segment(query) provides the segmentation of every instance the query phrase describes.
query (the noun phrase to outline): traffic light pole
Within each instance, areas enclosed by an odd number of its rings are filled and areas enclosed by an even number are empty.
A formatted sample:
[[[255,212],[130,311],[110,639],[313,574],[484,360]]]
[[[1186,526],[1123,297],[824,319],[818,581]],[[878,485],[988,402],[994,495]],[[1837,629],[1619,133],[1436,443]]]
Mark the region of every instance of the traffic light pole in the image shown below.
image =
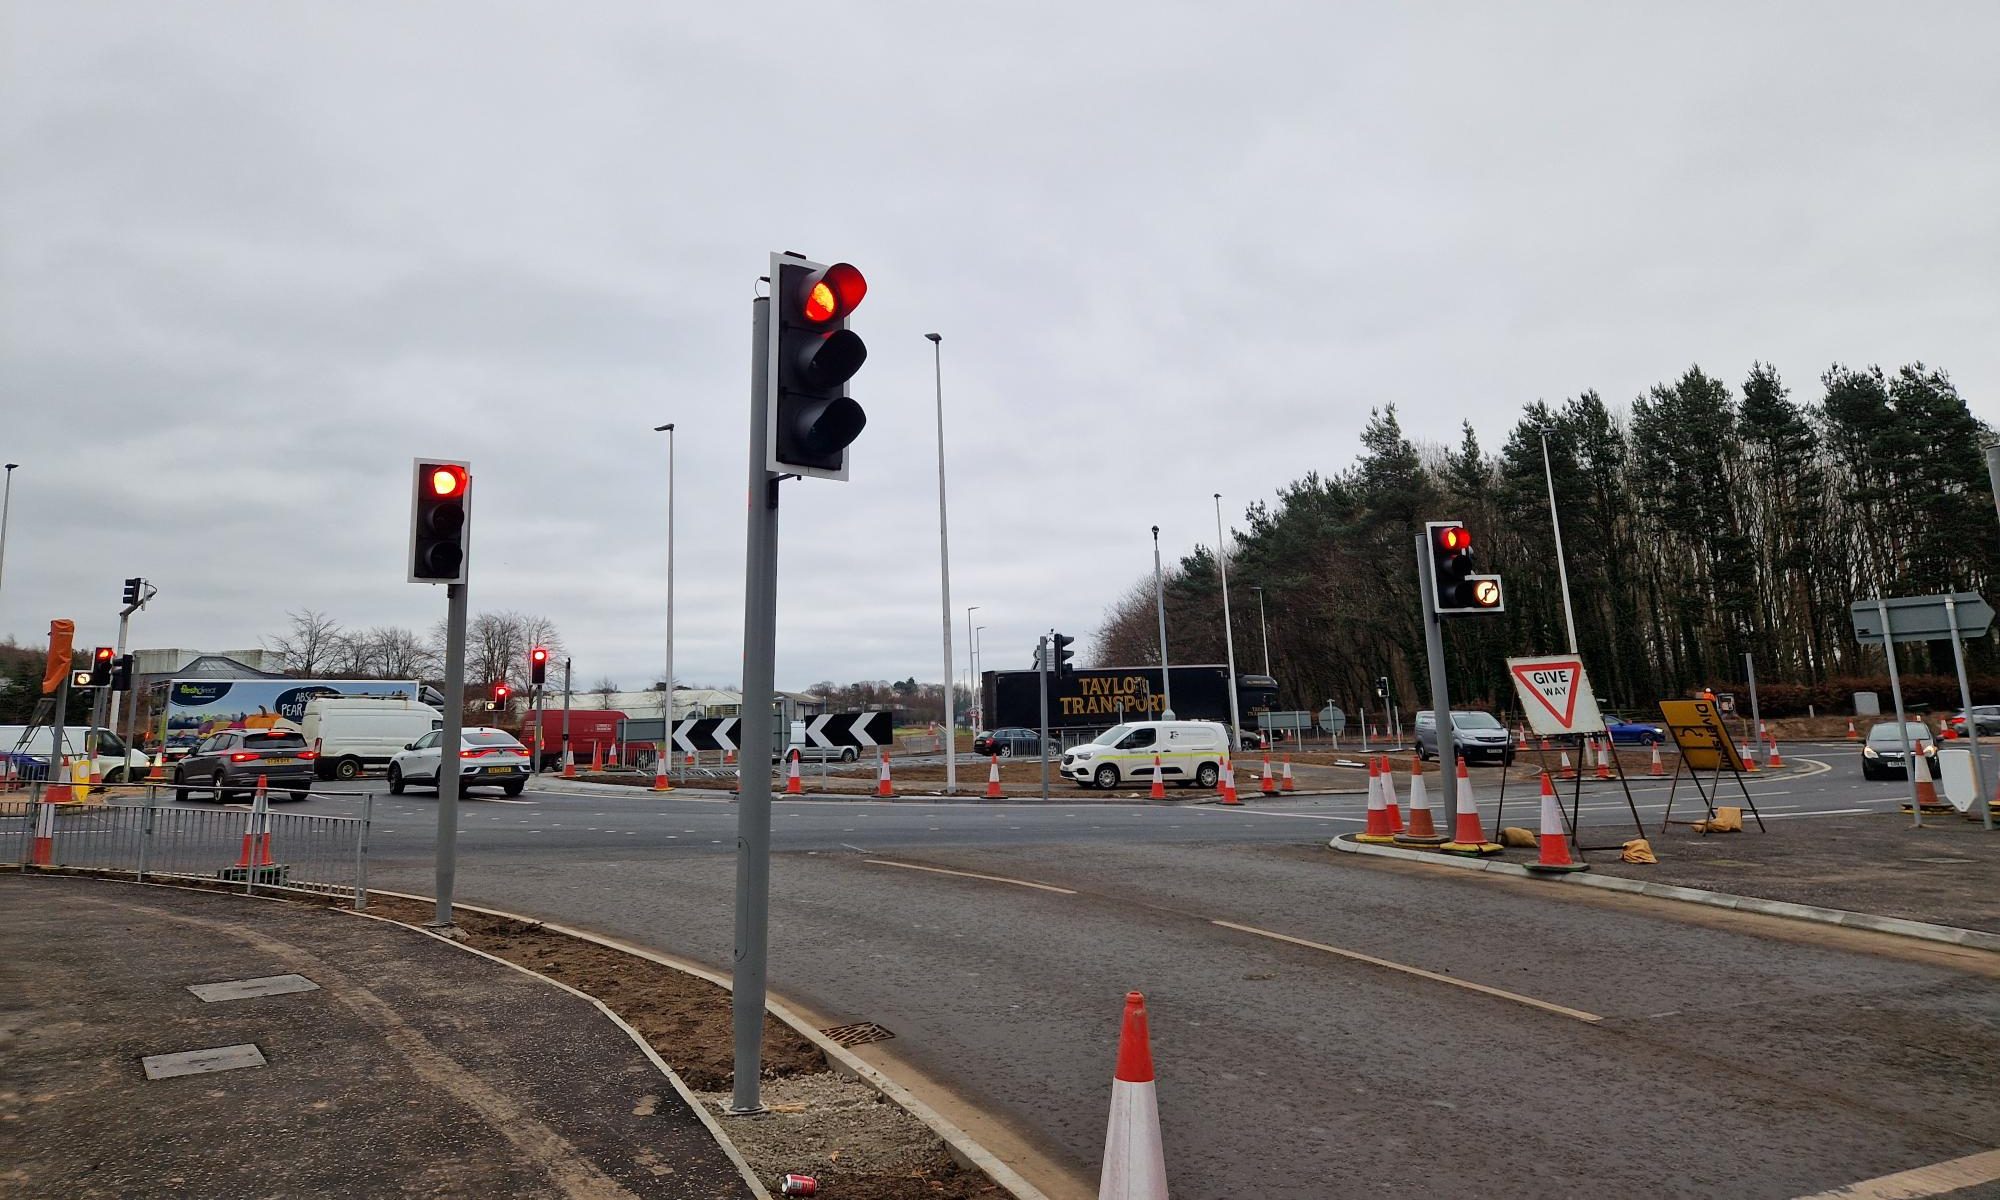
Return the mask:
[[[439,745],[440,757],[437,779],[437,829],[434,855],[435,867],[436,911],[431,928],[451,929],[456,866],[457,809],[461,778],[459,755],[463,743],[464,677],[468,583],[447,584],[448,606],[445,663],[445,708]]]
[[[739,784],[734,947],[731,996],[734,1054],[734,1080],[730,1114],[746,1115],[764,1112],[760,1095],[761,1049],[766,1008],[771,804],[771,756],[774,746],[773,717],[779,477],[766,468],[771,303],[768,298],[754,298],[746,549],[743,693],[740,745],[744,748]]]
[[[1421,600],[1441,774],[1442,809],[1447,821],[1456,819],[1458,790],[1455,738],[1449,699],[1441,620],[1436,610],[1436,594],[1428,536],[1419,534],[1414,540],[1417,560]]]
[[[1038,673],[1038,691],[1040,699],[1040,774],[1041,796],[1043,800],[1049,800],[1049,724],[1048,720],[1049,674],[1051,648],[1049,639],[1045,636],[1039,640],[1036,658]]]

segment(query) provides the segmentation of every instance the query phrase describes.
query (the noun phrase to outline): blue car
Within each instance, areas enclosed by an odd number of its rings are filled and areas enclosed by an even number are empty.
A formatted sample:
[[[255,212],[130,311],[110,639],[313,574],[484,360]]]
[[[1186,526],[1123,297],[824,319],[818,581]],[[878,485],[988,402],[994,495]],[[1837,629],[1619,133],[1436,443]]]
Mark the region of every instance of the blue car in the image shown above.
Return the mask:
[[[1663,743],[1666,737],[1664,727],[1628,721],[1613,713],[1606,712],[1602,715],[1614,745],[1621,744],[1653,745]]]

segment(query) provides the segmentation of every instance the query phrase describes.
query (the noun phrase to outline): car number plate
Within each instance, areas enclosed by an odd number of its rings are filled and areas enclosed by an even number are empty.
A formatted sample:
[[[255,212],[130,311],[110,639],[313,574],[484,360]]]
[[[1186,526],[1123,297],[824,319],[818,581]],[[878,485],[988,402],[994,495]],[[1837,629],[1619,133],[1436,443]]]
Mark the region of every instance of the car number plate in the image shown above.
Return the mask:
[[[515,768],[511,766],[489,766],[484,769],[486,773],[497,774],[510,774],[514,772]]]
[[[289,757],[275,757],[262,760],[266,765],[287,765],[296,763],[299,760]]]

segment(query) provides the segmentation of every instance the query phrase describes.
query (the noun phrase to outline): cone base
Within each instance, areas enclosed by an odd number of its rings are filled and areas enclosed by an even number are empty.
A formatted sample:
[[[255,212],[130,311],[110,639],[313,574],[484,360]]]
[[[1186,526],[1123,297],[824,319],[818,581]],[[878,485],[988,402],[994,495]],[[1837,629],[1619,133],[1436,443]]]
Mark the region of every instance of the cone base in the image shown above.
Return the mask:
[[[1445,843],[1438,848],[1442,853],[1471,857],[1493,856],[1502,853],[1503,847],[1495,843],[1488,842],[1474,843],[1454,842]]]
[[[1522,864],[1530,872],[1558,874],[1584,871],[1588,869],[1588,865],[1581,863],[1555,864],[1545,864],[1538,862],[1529,862]]]
[[[1397,840],[1393,835],[1360,833],[1353,836],[1354,841],[1367,844],[1392,844]]]
[[[1953,812],[1957,811],[1955,807],[1948,803],[1939,802],[1935,803],[1925,803],[1919,806],[1921,812],[1928,814],[1935,813]],[[1911,812],[1911,807],[1907,802],[1899,806],[1899,811],[1906,814]]]
[[[1442,834],[1426,835],[1405,834],[1392,835],[1388,840],[1397,845],[1425,849],[1434,849],[1448,842],[1449,838]]]

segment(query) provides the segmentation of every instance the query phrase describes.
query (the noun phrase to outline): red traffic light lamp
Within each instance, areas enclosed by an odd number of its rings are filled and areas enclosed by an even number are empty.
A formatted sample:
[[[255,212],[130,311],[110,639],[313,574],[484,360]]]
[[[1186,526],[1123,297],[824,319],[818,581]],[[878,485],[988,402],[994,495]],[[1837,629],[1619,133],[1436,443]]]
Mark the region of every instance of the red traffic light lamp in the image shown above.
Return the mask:
[[[492,695],[495,703],[504,705],[511,695],[511,687],[505,683],[495,683],[492,689]]]
[[[430,468],[428,482],[430,495],[442,499],[460,496],[466,491],[469,477],[465,468],[455,464],[438,464]]]
[[[545,682],[549,652],[546,647],[536,646],[530,652],[530,665],[531,683],[538,686]]]

